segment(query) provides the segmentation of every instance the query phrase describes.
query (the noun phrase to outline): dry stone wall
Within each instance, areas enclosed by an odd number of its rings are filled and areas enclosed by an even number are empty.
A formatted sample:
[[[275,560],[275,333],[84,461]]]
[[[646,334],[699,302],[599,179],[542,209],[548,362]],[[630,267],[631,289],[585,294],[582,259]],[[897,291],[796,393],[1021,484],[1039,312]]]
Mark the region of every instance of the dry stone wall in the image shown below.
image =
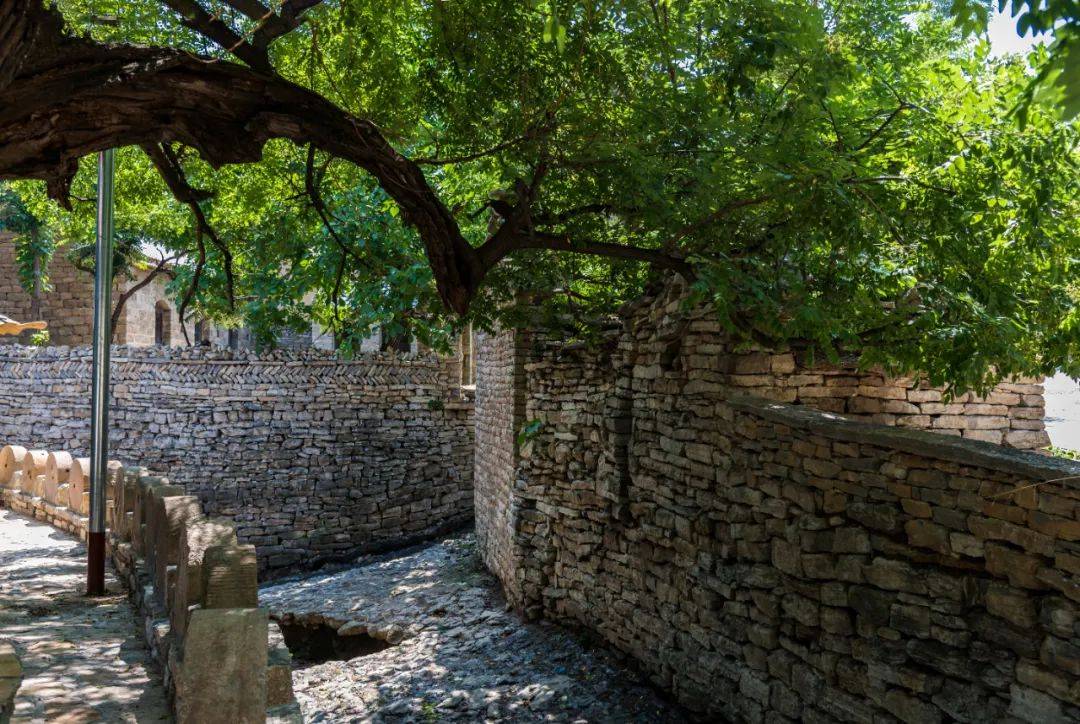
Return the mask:
[[[474,471],[474,505],[479,546],[485,564],[506,586],[510,583],[520,562],[510,557],[514,549],[509,539],[517,514],[518,497],[510,493],[519,458],[516,437],[524,411],[524,369],[522,363],[526,354],[527,336],[524,332],[510,332],[494,335],[478,332],[476,336],[477,354],[486,359],[486,364],[477,369],[476,409],[484,414],[475,420],[475,444],[483,453],[475,456]]]
[[[687,316],[672,296],[633,309],[623,329],[599,349],[568,345],[537,336],[514,357],[498,340],[479,343],[479,374],[507,379],[506,365],[521,367],[522,389],[477,399],[477,438],[494,444],[477,446],[477,522],[487,562],[513,561],[512,571],[501,573],[508,598],[523,613],[585,627],[634,657],[653,679],[691,709],[736,721],[997,721],[1062,722],[1080,719],[1080,495],[1079,464],[969,439],[846,419],[835,414],[746,395],[717,356],[725,354],[719,325],[704,315]],[[522,443],[497,435],[509,403],[507,393],[525,396],[513,426],[536,420],[537,433]],[[512,514],[490,509],[495,500]]]
[[[345,361],[314,351],[257,354],[218,349],[113,348],[110,454],[149,468],[174,471],[172,479],[200,498],[208,514],[234,520],[241,542],[256,545],[261,573],[270,576],[367,551],[406,544],[467,523],[472,518],[472,402],[461,397],[455,359],[376,354]],[[89,349],[0,347],[0,441],[19,440],[44,449],[62,449],[85,455],[89,445],[89,395],[91,356]]]
[[[89,344],[92,336],[92,323],[93,277],[76,269],[62,252],[56,254],[49,266],[49,276],[53,291],[41,293],[37,299],[21,287],[16,271],[14,244],[10,235],[0,233],[0,269],[4,272],[0,277],[0,313],[20,321],[44,320],[48,322],[51,342],[58,345]],[[25,333],[17,339],[28,341],[31,333]],[[7,344],[12,340],[0,337],[0,344]]]
[[[725,382],[749,393],[774,400],[805,405],[824,411],[839,413],[851,418],[884,425],[933,430],[938,433],[995,443],[1021,449],[1045,448],[1051,444],[1044,422],[1045,413],[1044,389],[1040,381],[1027,379],[1001,383],[984,397],[971,392],[947,398],[943,390],[914,377],[891,377],[879,371],[863,371],[852,361],[836,365],[814,363],[802,355],[749,352],[739,354],[721,355],[720,359],[729,373]]]

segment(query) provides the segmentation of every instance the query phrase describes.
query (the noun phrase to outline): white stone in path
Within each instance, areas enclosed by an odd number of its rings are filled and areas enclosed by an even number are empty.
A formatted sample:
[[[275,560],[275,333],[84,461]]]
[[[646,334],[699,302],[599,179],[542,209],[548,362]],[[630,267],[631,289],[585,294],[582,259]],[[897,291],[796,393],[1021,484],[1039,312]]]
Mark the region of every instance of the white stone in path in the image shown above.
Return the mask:
[[[75,539],[47,525],[0,508],[0,640],[12,641],[20,657],[25,675],[17,696],[14,722],[153,722],[170,720],[159,671],[155,668],[136,628],[134,613],[110,569],[106,576],[109,595],[89,600],[80,593],[85,589],[86,548]]]

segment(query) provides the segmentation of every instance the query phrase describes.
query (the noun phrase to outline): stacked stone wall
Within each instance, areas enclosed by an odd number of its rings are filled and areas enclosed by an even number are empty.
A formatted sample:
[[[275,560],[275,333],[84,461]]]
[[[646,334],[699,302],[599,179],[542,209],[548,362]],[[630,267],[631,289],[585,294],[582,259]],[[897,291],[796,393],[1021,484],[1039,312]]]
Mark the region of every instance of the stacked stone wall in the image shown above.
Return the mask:
[[[1051,443],[1043,422],[1046,411],[1041,381],[1025,379],[1001,383],[984,396],[971,392],[950,396],[926,380],[908,376],[892,377],[878,370],[861,371],[853,361],[836,365],[810,361],[803,355],[751,352],[727,356],[723,361],[730,372],[726,381],[733,387],[744,388],[748,393],[774,400],[804,405],[877,424],[932,430],[938,433],[985,441],[1021,449],[1045,448]]]
[[[64,255],[63,251],[57,253],[49,265],[48,274],[52,290],[40,294],[37,299],[21,287],[16,271],[15,248],[10,235],[0,233],[0,269],[5,272],[0,278],[0,313],[20,321],[32,321],[43,320],[49,323],[50,343],[57,345],[70,345],[89,344],[92,337],[93,311],[93,276],[77,270]],[[18,340],[28,341],[31,333],[24,333]],[[0,344],[10,343],[11,339],[0,337]]]
[[[314,351],[258,354],[218,349],[113,348],[110,442],[112,455],[152,469],[173,470],[172,479],[200,498],[208,514],[234,520],[241,542],[255,544],[262,574],[271,576],[368,551],[410,543],[468,523],[472,516],[472,402],[462,398],[454,359],[376,354],[345,361]],[[21,440],[33,446],[85,454],[89,445],[89,396],[91,357],[89,348],[0,348],[0,396],[6,411],[0,418],[0,441]]]
[[[632,656],[662,686],[693,710],[737,721],[985,721],[1012,718],[1032,722],[1076,721],[1080,713],[1080,464],[957,436],[876,424],[748,395],[731,378],[720,326],[705,315],[688,314],[669,296],[640,306],[606,346],[585,349],[535,337],[520,361],[487,355],[492,345],[479,345],[478,370],[521,364],[524,405],[515,423],[535,422],[503,487],[519,514],[508,518],[481,509],[491,502],[477,494],[478,535],[488,561],[514,560],[514,576],[502,576],[508,599],[523,613],[583,626]],[[478,436],[491,404],[506,406],[506,391],[497,400],[478,396]],[[477,446],[478,479],[488,448]]]
[[[477,370],[476,398],[478,410],[483,410],[483,415],[475,417],[475,445],[484,453],[475,456],[474,473],[475,514],[480,548],[486,565],[506,586],[516,579],[518,562],[511,555],[513,548],[508,538],[521,511],[517,508],[520,498],[513,494],[516,467],[519,461],[517,439],[517,432],[522,426],[524,410],[524,370],[521,363],[524,358],[527,334],[509,332],[493,335],[478,332],[476,338],[477,354],[482,355],[489,363]]]

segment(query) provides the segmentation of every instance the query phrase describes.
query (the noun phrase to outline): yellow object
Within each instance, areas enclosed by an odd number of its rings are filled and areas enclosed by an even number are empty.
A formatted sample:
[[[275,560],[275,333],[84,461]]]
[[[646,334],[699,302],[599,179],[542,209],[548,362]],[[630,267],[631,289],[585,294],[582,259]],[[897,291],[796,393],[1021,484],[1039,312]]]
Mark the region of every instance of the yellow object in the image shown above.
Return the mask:
[[[0,315],[0,335],[16,335],[26,330],[43,330],[47,328],[47,323],[43,321],[38,321],[25,323],[21,323],[3,315]]]

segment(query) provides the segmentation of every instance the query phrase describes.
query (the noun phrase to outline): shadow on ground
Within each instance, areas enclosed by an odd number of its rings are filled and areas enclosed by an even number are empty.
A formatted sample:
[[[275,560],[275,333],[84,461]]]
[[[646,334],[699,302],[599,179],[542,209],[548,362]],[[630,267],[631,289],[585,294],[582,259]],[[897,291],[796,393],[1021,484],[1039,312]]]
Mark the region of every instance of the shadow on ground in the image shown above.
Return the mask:
[[[494,580],[479,564],[474,537],[470,533],[409,551],[361,558],[353,568],[263,587],[259,601],[288,626],[307,626],[313,632],[331,628],[394,643],[344,661],[296,662],[293,679],[297,697],[308,722],[371,721],[468,721],[515,722],[556,721],[622,722],[683,722],[689,715],[663,698],[605,647],[592,647],[568,630],[551,624],[524,624],[506,609]]]
[[[13,641],[24,667],[24,680],[16,700],[15,722],[151,722],[171,720],[159,675],[136,629],[134,613],[110,570],[106,586],[112,595],[93,599],[85,598],[85,546],[45,524],[0,509],[0,640]]]

